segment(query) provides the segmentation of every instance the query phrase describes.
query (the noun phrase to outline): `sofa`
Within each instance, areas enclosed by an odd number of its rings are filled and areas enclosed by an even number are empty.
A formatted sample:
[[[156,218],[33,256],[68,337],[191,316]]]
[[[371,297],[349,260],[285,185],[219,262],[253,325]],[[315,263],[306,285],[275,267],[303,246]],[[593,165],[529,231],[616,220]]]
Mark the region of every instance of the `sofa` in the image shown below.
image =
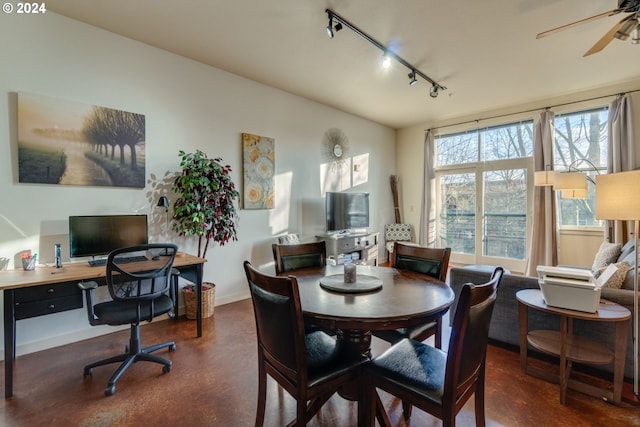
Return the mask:
[[[503,277],[498,293],[490,326],[489,337],[491,341],[519,348],[519,326],[518,305],[515,294],[521,289],[539,289],[537,277],[506,273]],[[621,249],[615,263],[626,262],[631,266],[620,289],[603,287],[601,293],[601,297],[624,306],[633,313],[633,277],[635,262],[632,242]],[[453,320],[453,316],[462,285],[466,283],[483,283],[489,280],[492,270],[486,266],[451,267],[449,274],[449,283],[455,293],[456,299],[452,307],[449,318]],[[612,323],[574,320],[574,333],[604,344],[613,351],[614,347],[614,327]],[[560,326],[559,316],[530,309],[528,312],[529,330],[544,329],[559,330]],[[625,376],[628,380],[633,378],[633,340],[632,325],[630,325],[625,362]],[[606,365],[589,365],[594,369],[613,374],[613,363]]]

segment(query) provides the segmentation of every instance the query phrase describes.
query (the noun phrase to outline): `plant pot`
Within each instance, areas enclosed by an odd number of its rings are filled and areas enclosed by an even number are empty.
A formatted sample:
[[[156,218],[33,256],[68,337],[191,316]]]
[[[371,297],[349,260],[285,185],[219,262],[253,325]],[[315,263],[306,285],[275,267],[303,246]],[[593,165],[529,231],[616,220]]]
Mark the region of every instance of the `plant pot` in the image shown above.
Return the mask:
[[[210,317],[214,314],[215,294],[215,284],[206,282],[202,283],[202,318],[206,318]],[[191,286],[183,289],[182,292],[184,299],[186,310],[186,315],[187,319],[194,320],[197,318],[196,308],[196,296],[195,292],[191,290]]]

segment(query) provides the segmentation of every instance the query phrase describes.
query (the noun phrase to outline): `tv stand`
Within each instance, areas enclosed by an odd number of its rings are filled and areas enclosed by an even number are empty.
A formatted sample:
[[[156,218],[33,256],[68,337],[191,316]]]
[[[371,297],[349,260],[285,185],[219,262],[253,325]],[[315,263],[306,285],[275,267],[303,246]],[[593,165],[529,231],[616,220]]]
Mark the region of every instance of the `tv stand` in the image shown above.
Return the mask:
[[[350,233],[328,233],[316,235],[316,240],[323,240],[326,242],[327,256],[329,260],[336,264],[343,264],[350,261],[357,263],[377,266],[378,252],[378,244],[379,232],[370,233],[364,232],[352,232]]]

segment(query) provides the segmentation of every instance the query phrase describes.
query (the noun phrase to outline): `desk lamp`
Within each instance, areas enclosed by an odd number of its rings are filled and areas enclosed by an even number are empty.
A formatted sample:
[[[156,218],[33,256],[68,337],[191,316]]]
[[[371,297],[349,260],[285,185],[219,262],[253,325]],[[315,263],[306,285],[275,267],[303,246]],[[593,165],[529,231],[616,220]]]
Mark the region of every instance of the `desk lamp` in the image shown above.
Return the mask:
[[[165,230],[168,234],[168,217],[169,207],[170,205],[167,197],[165,196],[161,196],[158,201],[157,205],[155,206],[160,207],[164,207],[165,211]]]
[[[638,240],[640,217],[640,192],[638,188],[640,181],[640,170],[632,170],[634,171],[616,173],[596,176],[596,219],[633,221],[635,225],[634,236],[634,250],[635,260],[633,274],[634,279],[633,336],[633,351],[634,369],[633,388],[634,394],[638,397],[638,363],[639,352],[638,339],[639,318],[638,307]]]

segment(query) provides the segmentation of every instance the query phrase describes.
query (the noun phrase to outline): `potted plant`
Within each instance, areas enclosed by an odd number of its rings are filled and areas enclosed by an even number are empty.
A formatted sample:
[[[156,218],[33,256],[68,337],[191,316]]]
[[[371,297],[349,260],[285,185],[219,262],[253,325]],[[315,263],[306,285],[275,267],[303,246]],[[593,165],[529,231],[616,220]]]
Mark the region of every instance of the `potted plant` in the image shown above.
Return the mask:
[[[212,241],[222,246],[231,240],[237,240],[237,227],[238,217],[234,202],[239,198],[239,194],[231,177],[231,166],[222,164],[222,158],[208,158],[206,154],[199,150],[192,153],[187,153],[179,150],[181,172],[175,178],[172,189],[178,196],[173,208],[173,230],[181,236],[198,236],[198,257],[206,258],[207,249]],[[215,285],[211,283],[203,284],[203,293],[202,298],[203,304],[203,317],[207,317],[213,314],[213,297],[215,290]],[[188,285],[183,289],[187,311],[187,318],[195,319],[195,285]]]

